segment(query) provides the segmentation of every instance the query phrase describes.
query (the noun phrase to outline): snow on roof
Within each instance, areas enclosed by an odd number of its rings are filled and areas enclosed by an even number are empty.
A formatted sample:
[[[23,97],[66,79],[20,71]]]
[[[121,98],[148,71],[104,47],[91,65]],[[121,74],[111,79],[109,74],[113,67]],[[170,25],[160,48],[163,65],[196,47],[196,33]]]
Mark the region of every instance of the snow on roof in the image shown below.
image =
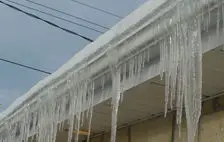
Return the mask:
[[[148,14],[152,12],[161,5],[167,1],[168,0],[160,0],[152,1],[150,0],[144,4],[139,8],[133,12],[128,16],[119,22],[112,28],[93,42],[89,44],[79,52],[73,56],[70,60],[51,75],[40,81],[25,94],[15,100],[6,110],[1,113],[0,114],[0,120],[1,120],[7,116],[15,111],[30,98],[36,96],[34,95],[38,95],[38,92],[43,89],[47,89],[47,86],[50,86],[54,84],[54,82],[59,82],[61,78],[65,77],[65,76],[69,71],[77,69],[78,64],[82,63],[84,61],[94,54],[111,41],[116,39],[117,37],[121,35],[126,31],[130,29]]]

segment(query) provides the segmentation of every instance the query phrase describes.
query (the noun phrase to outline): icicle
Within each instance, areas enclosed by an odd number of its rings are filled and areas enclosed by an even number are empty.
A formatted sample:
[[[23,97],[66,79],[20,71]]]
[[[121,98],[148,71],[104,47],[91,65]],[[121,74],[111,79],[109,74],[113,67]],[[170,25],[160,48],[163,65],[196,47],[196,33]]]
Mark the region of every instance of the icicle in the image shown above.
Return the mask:
[[[112,93],[113,91],[112,100],[112,119],[111,126],[112,124],[111,133],[111,142],[116,142],[116,138],[117,124],[117,117],[119,104],[120,98],[120,92],[121,94],[120,87],[120,68],[114,66],[111,68],[112,78],[112,89],[113,87]]]
[[[165,55],[165,51],[163,41],[159,44],[160,48],[160,77],[162,81],[163,77],[164,70],[165,66],[164,68],[165,62],[164,64],[165,60],[165,58],[164,60],[165,56],[164,53]]]
[[[151,55],[150,51],[150,47],[149,47],[146,52],[148,53],[146,53],[147,57],[147,61],[146,59],[147,63],[150,61]]]
[[[83,99],[80,110],[81,112],[81,126],[83,126],[84,122],[84,117],[85,113],[81,111],[85,111],[83,110],[87,108],[85,108],[87,103],[86,97],[87,98],[88,83],[88,81],[86,81],[85,80],[84,85],[82,89],[82,95],[81,93],[82,97],[82,101]],[[84,105],[84,109],[83,107]]]
[[[224,34],[224,4],[222,2],[221,5],[221,10],[222,14],[221,12],[222,18],[222,31]]]
[[[167,42],[165,38],[162,42],[162,45],[160,50],[162,53],[163,56],[165,56],[161,58],[163,59],[165,63],[163,64],[164,66],[165,71],[166,69],[165,76],[165,118],[167,113],[168,108],[169,98],[170,86],[169,82],[170,82],[169,68],[168,64],[169,66],[169,55],[168,57],[169,51],[167,46]],[[162,71],[159,72],[163,72],[163,67],[162,68],[161,67]]]
[[[135,56],[134,59],[134,70],[133,81],[132,79],[133,83],[132,85],[133,85],[137,82],[138,76],[138,64],[139,66],[138,61],[138,56]]]
[[[100,99],[101,103],[104,99],[104,94],[105,96],[104,91],[105,87],[104,89],[105,83],[105,76],[103,76],[101,80],[101,84],[102,88],[101,89],[102,91]]]
[[[79,133],[80,127],[80,121],[81,113],[82,109],[81,111],[82,102],[81,100],[82,98],[83,84],[78,84],[77,89],[76,87],[77,91],[77,95],[76,104],[74,108],[75,110],[75,114],[74,112],[75,116],[75,132],[76,130],[75,137],[75,142],[78,142],[79,136],[78,131]]]
[[[164,39],[160,44],[160,73],[161,77],[165,68],[165,116],[168,108],[168,104],[170,101],[170,106],[172,110],[173,105],[173,101],[176,102],[177,116],[177,124],[181,124],[183,105],[185,105],[186,117],[187,117],[188,139],[189,142],[193,142],[197,129],[197,125],[200,117],[201,111],[201,100],[202,78],[201,68],[202,64],[201,30],[200,24],[201,24],[200,18],[195,17],[191,20],[183,23],[180,18],[180,22],[175,25],[175,28],[172,28],[169,36]],[[187,4],[188,4],[188,11],[195,11],[196,6],[193,5],[198,3],[193,0],[189,0]],[[180,14],[182,12],[177,12]]]
[[[134,71],[134,59],[130,59],[128,66],[129,64],[129,71],[128,69],[129,73],[127,74],[129,74],[128,85],[129,86],[133,85]]]
[[[193,77],[188,83],[192,85],[188,87],[191,90],[187,90],[186,94],[187,93],[189,92],[191,95],[186,95],[185,93],[185,106],[187,118],[188,132],[188,140],[189,142],[193,142],[196,134],[197,128],[201,113],[201,100],[202,80],[202,53],[201,42],[201,38],[200,21],[195,19],[193,24],[192,34],[190,35],[192,38],[191,45],[193,52],[193,60],[191,60],[191,68],[190,66],[191,72],[190,71],[189,74],[188,78],[190,79],[190,78],[193,73]]]
[[[123,98],[125,87],[127,80],[127,75],[126,77],[127,71],[127,65],[125,62],[122,66],[122,71],[121,75],[122,73],[121,87],[121,92],[120,97],[121,95],[120,102],[121,104],[123,102]]]
[[[76,116],[76,127],[75,128],[76,132],[75,137],[75,142],[78,142],[79,138],[80,122],[80,117],[81,115],[79,111]]]
[[[220,6],[218,6],[221,5],[221,2],[218,0],[217,4],[218,2],[219,5],[218,5],[217,14],[217,18],[216,25],[217,23],[216,28],[217,39],[218,38],[220,38],[220,17],[221,15],[220,10]]]
[[[90,140],[91,131],[92,117],[93,113],[94,99],[94,83],[95,82],[91,83],[91,90],[90,95],[91,93],[90,98],[90,110],[89,114],[90,112],[89,116],[88,131],[89,132],[87,138],[87,142],[91,141]]]
[[[90,141],[91,131],[92,118],[93,112],[93,107],[90,108],[90,113],[88,127],[88,131],[87,142],[89,142]]]
[[[74,87],[69,89],[70,93],[69,91],[69,96],[71,100],[69,104],[69,121],[68,119],[69,123],[69,127],[68,138],[68,142],[71,142],[73,135],[74,118],[74,116],[76,112],[77,107],[76,109],[76,107],[78,99],[78,90],[76,84],[74,84]]]
[[[170,79],[169,83],[170,82],[169,90],[170,88],[170,108],[173,109],[173,105],[174,95],[176,87],[175,80],[176,82],[176,76],[174,76],[175,69],[174,58],[174,52],[178,52],[176,51],[174,51],[174,49],[172,41],[172,36],[173,35],[169,36],[169,40],[170,56],[170,60],[171,64],[169,66],[170,71],[168,71],[170,75],[169,74],[170,78],[168,79]],[[172,72],[171,70],[172,68]]]
[[[137,83],[140,79],[140,75],[142,66],[142,62],[141,55],[138,55],[137,58],[137,63],[136,67],[137,65],[136,77]]]

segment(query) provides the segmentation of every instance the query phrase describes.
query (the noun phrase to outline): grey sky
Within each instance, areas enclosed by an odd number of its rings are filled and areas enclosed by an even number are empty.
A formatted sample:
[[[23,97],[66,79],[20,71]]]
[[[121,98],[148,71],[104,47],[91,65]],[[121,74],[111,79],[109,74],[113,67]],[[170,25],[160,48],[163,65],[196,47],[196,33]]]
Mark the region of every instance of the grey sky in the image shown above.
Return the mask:
[[[35,19],[29,17],[25,15],[0,4],[0,57],[8,59],[48,71],[53,72],[73,56],[76,52],[84,47],[88,42],[76,36],[71,35]],[[6,63],[0,61],[0,104],[2,104],[1,111],[8,107],[15,99],[26,92],[40,80],[47,76],[45,74],[25,69]],[[69,0],[59,0],[55,1],[47,0],[32,0],[40,3],[48,5],[55,8],[84,18],[106,26],[111,27],[120,20],[115,17],[107,15],[77,4]],[[124,17],[139,6],[147,0],[79,0],[92,5],[110,11]],[[96,39],[100,34],[56,19],[39,13],[22,8],[25,10],[31,12],[44,18],[53,21],[62,26],[94,39]],[[31,4],[23,0],[13,0],[22,3],[57,15],[98,29],[102,29],[85,23],[70,17],[54,12],[45,9]]]

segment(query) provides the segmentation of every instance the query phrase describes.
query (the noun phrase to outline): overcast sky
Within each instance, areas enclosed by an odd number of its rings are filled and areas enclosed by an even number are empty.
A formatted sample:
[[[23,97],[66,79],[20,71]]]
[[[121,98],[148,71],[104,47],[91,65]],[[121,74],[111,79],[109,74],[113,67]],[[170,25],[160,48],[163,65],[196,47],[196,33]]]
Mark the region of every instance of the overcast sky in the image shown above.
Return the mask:
[[[35,19],[29,17],[4,5],[0,4],[0,58],[4,58],[38,68],[51,72],[53,72],[72,57],[77,51],[85,47],[88,42],[76,36],[64,32]],[[0,112],[6,108],[18,97],[25,93],[40,80],[47,76],[45,74],[33,71],[0,61],[0,103],[1,105]],[[90,20],[105,26],[111,27],[121,19],[117,18],[97,11],[75,3],[70,0],[31,0],[33,1],[50,6],[68,13]],[[112,12],[124,17],[134,10],[147,0],[78,0],[89,4]],[[101,34],[87,29],[76,26],[39,13],[22,8],[25,10],[40,16],[46,19],[54,22],[62,26],[94,39],[95,39]],[[13,0],[22,3],[31,7],[34,7],[39,9],[59,16],[77,22],[87,25],[100,30],[107,31],[103,29],[55,12],[34,5],[24,0]],[[9,3],[9,2],[2,0],[3,1]]]

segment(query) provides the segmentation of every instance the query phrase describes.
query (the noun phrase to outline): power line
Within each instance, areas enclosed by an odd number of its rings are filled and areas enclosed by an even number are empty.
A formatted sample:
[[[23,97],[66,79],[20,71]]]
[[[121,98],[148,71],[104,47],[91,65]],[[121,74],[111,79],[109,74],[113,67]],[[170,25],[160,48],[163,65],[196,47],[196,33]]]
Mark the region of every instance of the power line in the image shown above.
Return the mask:
[[[2,58],[0,58],[0,62],[1,61],[11,64],[25,68],[35,71],[36,71],[47,74],[51,74],[51,72],[45,71],[44,70],[29,66],[16,62],[12,61]]]
[[[53,15],[53,14],[42,11],[28,6],[26,6],[22,4],[9,0],[4,0],[20,6],[31,10],[36,11],[41,13],[55,18],[61,20],[75,25],[78,26],[91,30],[99,33],[103,33],[104,32],[90,27],[88,26],[83,25],[69,20],[64,18],[62,18],[58,16]]]
[[[110,28],[99,24],[89,20],[76,16],[62,11],[48,6],[40,3],[35,2],[31,0],[24,0],[26,1],[39,6],[52,10],[68,16],[78,19],[82,21],[84,21],[90,24],[92,24],[105,29],[110,29]]]
[[[23,10],[12,5],[6,3],[0,0],[0,4],[1,3],[15,10],[23,13],[33,18],[37,19],[46,23],[52,26],[62,30],[66,32],[80,37],[88,41],[93,42],[93,40],[76,32],[70,30],[62,27],[54,23],[44,19],[35,15],[31,13],[29,13]]]
[[[99,11],[107,14],[111,15],[120,19],[124,18],[114,13],[101,9],[90,5],[76,0],[71,0],[71,1],[79,4],[85,6]]]

